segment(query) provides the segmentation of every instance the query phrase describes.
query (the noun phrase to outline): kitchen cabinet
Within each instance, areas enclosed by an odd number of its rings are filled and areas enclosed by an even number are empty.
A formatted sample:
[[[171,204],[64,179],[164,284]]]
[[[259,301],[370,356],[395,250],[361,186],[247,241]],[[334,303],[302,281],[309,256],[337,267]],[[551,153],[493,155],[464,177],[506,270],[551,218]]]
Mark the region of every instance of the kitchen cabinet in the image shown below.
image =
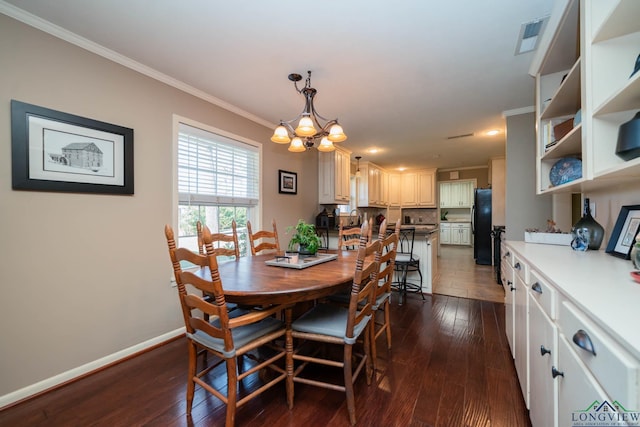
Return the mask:
[[[470,223],[440,222],[440,228],[441,232],[440,234],[441,244],[464,245],[471,245],[471,230]]]
[[[416,175],[417,183],[417,205],[420,207],[437,207],[436,198],[436,169],[430,169],[428,170],[418,171]]]
[[[474,181],[448,181],[439,183],[440,191],[440,202],[439,204],[441,208],[471,208],[473,204],[473,195]]]
[[[401,190],[402,186],[402,175],[398,173],[388,173],[388,186],[389,190],[388,195],[389,206],[396,207],[400,207],[402,204],[402,194]]]
[[[530,363],[529,374],[529,410],[532,426],[541,426],[558,427],[555,423],[558,416],[558,383],[550,374],[553,368],[558,366],[558,328],[555,323],[556,291],[534,270],[530,270],[529,301],[529,359]]]
[[[529,281],[529,269],[527,264],[515,253],[512,258],[514,275],[513,284],[514,288],[514,343],[515,353],[514,358],[516,370],[526,406],[529,408],[529,332],[528,297],[527,284]]]
[[[335,204],[342,205],[349,204],[350,200],[350,152],[340,147],[336,147],[336,150],[332,152],[322,152],[318,153],[319,165],[318,169],[319,173],[319,204]]]
[[[451,244],[460,245],[471,245],[471,230],[470,223],[451,223]]]
[[[386,172],[378,166],[370,162],[364,162],[360,164],[360,169],[361,175],[357,182],[358,194],[357,202],[358,207],[386,207],[388,203],[385,193],[384,186],[384,180],[386,177]]]
[[[560,246],[508,241],[505,245],[505,254],[509,254],[514,273],[515,296],[514,361],[533,427],[542,426],[558,427],[575,425],[577,421],[586,421],[575,417],[614,416],[614,425],[624,425],[619,419],[630,419],[640,406],[640,341],[635,324],[629,320],[637,310],[637,302],[640,298],[640,288],[628,278],[628,272],[633,268],[627,260],[615,259],[602,251],[574,252]],[[519,285],[522,285],[527,298],[521,299]],[[511,325],[505,321],[509,338]]]
[[[436,189],[435,185],[436,181],[436,169],[426,169],[415,172],[405,173],[401,175],[402,188],[401,193],[402,198],[401,203],[402,207],[436,207]]]
[[[451,242],[451,228],[449,223],[440,223],[440,243],[443,244],[450,244]]]
[[[536,194],[564,192],[582,192],[599,188],[606,179],[606,186],[627,182],[640,176],[640,157],[626,161],[615,154],[619,126],[632,118],[640,108],[640,72],[631,76],[638,53],[640,41],[640,19],[629,19],[640,15],[640,2],[633,0],[557,0],[530,70],[530,74],[536,76],[536,120],[537,138],[536,161]],[[581,178],[553,186],[549,174],[559,160],[568,157],[581,158]],[[569,132],[558,135],[555,126],[568,119]]]
[[[513,279],[512,254],[510,250],[508,250],[504,241],[501,241],[501,254],[503,254],[501,262],[501,279],[505,294],[505,331],[508,343],[511,351],[512,357],[515,357],[514,334],[515,336],[515,316],[514,293]]]
[[[402,184],[401,192],[402,198],[402,207],[416,207],[418,203],[417,200],[416,184],[417,176],[415,173],[404,173],[401,180]]]

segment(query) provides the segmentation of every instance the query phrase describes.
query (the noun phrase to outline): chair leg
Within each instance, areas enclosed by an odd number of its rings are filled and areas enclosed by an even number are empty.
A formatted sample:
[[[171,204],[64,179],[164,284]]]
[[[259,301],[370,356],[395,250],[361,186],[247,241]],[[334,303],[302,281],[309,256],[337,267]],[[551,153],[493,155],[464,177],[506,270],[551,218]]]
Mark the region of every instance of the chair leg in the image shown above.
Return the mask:
[[[387,298],[384,303],[383,307],[384,315],[384,321],[385,325],[384,327],[386,330],[386,335],[387,347],[390,351],[391,347],[391,339],[390,316],[390,302]]]
[[[227,375],[227,385],[228,389],[227,398],[226,418],[225,427],[233,427],[235,423],[235,419],[237,396],[237,387],[238,383],[236,358],[234,357],[226,359]]]
[[[376,336],[376,330],[375,323],[377,315],[378,309],[372,311],[372,318],[370,324],[371,324],[370,331],[369,337],[370,336],[369,342],[370,341],[371,356],[372,360],[373,368],[374,373],[377,369],[377,359]]]
[[[287,308],[285,312],[285,322],[286,326],[285,341],[285,363],[287,376],[286,379],[286,389],[287,401],[289,409],[293,409],[294,399],[294,385],[293,372],[294,368],[293,357],[293,342],[291,326],[292,320],[292,308]]]
[[[344,349],[344,364],[343,368],[344,372],[344,380],[348,412],[351,425],[356,425],[355,404],[354,393],[353,389],[352,356],[352,345],[345,344]],[[366,342],[365,345],[366,348]]]
[[[371,384],[371,379],[373,375],[373,365],[371,351],[372,342],[375,346],[375,335],[373,341],[371,338],[372,334],[371,330],[375,334],[375,328],[371,319],[366,327],[367,331],[364,331],[364,336],[365,370],[367,386]]]
[[[187,414],[190,415],[191,413],[193,401],[195,390],[195,385],[194,378],[196,375],[197,368],[198,350],[195,344],[190,341],[188,350],[189,350],[188,382],[187,384],[186,401],[186,406]]]

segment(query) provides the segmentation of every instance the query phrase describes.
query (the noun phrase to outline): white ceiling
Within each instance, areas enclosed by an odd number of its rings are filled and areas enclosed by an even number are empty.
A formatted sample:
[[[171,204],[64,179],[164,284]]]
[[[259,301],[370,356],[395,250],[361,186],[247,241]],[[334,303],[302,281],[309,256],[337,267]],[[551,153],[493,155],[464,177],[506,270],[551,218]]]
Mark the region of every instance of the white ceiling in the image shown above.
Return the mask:
[[[303,109],[303,100],[286,76],[312,70],[312,86],[318,90],[315,106],[323,117],[339,119],[349,139],[341,144],[363,158],[385,167],[424,167],[459,168],[487,164],[490,157],[504,155],[505,127],[503,112],[533,106],[534,80],[527,73],[533,54],[513,55],[522,23],[550,14],[553,0],[398,0],[394,1],[366,0],[249,1],[245,0],[8,0],[3,7],[13,9],[12,5],[240,109],[269,126],[294,118]],[[489,137],[482,134],[491,129],[501,129],[500,135]],[[476,136],[447,140],[451,136],[471,133]],[[366,152],[370,148],[382,150],[377,155]]]

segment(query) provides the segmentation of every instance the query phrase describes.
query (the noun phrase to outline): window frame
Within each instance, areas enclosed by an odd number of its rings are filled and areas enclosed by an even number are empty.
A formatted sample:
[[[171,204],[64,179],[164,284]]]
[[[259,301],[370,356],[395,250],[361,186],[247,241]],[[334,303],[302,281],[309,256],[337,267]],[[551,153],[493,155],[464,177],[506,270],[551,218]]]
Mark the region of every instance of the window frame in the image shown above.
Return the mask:
[[[250,215],[247,216],[247,220],[250,220],[256,229],[260,230],[263,206],[263,145],[256,141],[191,119],[173,114],[173,121],[172,148],[172,201],[171,205],[172,209],[171,222],[173,229],[176,230],[176,241],[179,247],[179,213],[180,199],[178,183],[178,157],[180,125],[186,125],[214,134],[230,139],[236,142],[246,144],[256,149],[258,154],[258,203],[252,206],[246,205],[236,205],[239,206],[246,206],[250,208]],[[224,204],[219,206],[232,206]],[[239,234],[243,231],[239,230]],[[245,227],[238,227],[241,229]]]

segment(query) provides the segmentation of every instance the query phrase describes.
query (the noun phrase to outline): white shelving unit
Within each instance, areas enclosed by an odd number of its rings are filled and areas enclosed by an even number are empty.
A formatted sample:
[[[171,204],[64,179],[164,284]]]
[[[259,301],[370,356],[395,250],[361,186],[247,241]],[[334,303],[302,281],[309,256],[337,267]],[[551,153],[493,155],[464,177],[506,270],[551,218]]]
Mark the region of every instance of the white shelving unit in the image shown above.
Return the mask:
[[[640,73],[630,77],[640,50],[640,0],[558,0],[529,73],[536,77],[536,115],[537,139],[536,174],[537,194],[588,191],[640,178],[640,158],[626,161],[615,154],[619,126],[633,117],[640,108]],[[556,162],[565,156],[582,159],[582,177],[562,185],[552,186],[548,174]],[[551,147],[546,147],[549,140],[548,127],[575,116],[579,109],[581,113],[581,122]]]

